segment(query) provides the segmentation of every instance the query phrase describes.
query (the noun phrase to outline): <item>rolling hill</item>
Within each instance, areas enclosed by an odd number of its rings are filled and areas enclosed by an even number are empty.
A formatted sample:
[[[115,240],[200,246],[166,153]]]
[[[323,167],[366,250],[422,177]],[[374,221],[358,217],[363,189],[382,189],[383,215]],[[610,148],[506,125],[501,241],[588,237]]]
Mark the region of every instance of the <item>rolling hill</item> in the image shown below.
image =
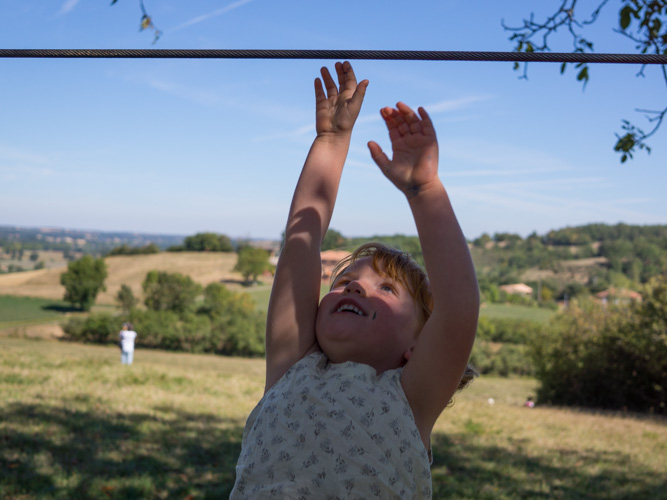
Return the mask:
[[[230,288],[240,288],[237,284],[242,278],[240,274],[232,271],[238,256],[234,253],[180,252],[164,252],[156,254],[106,257],[108,276],[105,282],[107,290],[99,295],[96,302],[100,304],[115,304],[114,298],[123,283],[130,286],[137,297],[142,297],[141,285],[147,273],[152,270],[175,272],[190,276],[193,280],[205,286],[213,282],[226,282]],[[0,295],[13,295],[61,299],[64,294],[64,288],[60,283],[60,276],[66,268],[53,268],[0,275]]]

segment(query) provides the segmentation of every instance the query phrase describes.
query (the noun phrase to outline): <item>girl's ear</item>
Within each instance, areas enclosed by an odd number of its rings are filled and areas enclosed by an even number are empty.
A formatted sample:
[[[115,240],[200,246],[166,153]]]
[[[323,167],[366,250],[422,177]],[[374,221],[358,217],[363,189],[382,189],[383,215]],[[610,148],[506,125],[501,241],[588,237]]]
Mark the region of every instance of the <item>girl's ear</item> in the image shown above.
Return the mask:
[[[416,345],[412,345],[403,355],[404,358],[406,362],[409,361],[413,353],[415,346]]]

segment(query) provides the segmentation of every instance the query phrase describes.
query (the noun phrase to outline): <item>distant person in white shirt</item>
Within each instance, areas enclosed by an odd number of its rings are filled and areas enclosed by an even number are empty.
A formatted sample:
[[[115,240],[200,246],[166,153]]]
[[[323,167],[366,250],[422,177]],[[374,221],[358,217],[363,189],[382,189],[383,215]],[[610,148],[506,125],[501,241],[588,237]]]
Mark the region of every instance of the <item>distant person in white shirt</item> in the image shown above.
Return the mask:
[[[127,322],[123,324],[122,330],[119,332],[121,352],[121,363],[124,364],[131,365],[133,360],[134,344],[137,333],[133,329],[132,324]]]

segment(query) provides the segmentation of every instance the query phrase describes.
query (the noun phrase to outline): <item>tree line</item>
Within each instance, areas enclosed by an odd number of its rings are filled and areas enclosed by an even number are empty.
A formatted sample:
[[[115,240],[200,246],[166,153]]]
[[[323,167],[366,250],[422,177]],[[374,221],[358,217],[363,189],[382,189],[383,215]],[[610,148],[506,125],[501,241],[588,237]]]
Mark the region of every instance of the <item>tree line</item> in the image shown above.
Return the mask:
[[[607,263],[604,273],[623,273],[626,265],[635,256],[642,258],[642,265],[654,261],[657,271],[643,283],[634,283],[642,295],[642,301],[603,304],[586,294],[572,294],[567,306],[546,325],[525,320],[480,318],[472,361],[482,375],[535,376],[540,383],[537,396],[538,404],[568,405],[667,414],[667,272],[665,266],[665,226],[609,226],[591,225],[526,238],[506,233],[482,236],[470,244],[473,250],[483,250],[476,256],[481,262],[480,285],[490,296],[492,288],[484,280],[491,262],[512,262],[518,270],[520,262],[540,263],[546,257],[566,260],[591,255],[606,255]],[[217,282],[203,289],[188,276],[151,270],[142,283],[144,310],[128,285],[122,286],[116,297],[122,311],[121,315],[97,314],[71,320],[64,328],[69,339],[90,342],[113,343],[124,320],[133,322],[140,335],[139,347],[250,356],[263,356],[265,317],[256,311],[249,295],[233,293]],[[62,279],[70,284],[70,290],[97,282],[101,288],[107,272],[103,260],[87,256],[71,264],[69,268],[85,267]],[[417,238],[397,235],[375,238],[420,256]],[[350,248],[366,240],[358,238],[346,238],[335,231],[326,237],[335,248]],[[501,295],[496,299],[535,306],[535,299]],[[79,304],[83,310],[90,302],[92,294],[82,294]],[[643,253],[647,247],[660,250]],[[71,292],[67,300],[73,300],[75,293]],[[614,264],[616,255],[621,266]]]
[[[622,224],[610,225],[599,223],[550,231],[544,235],[533,233],[524,238],[518,234],[508,233],[483,234],[470,242],[483,300],[490,302],[514,302],[555,307],[556,301],[588,296],[612,287],[638,290],[652,278],[667,273],[667,225],[650,225],[646,226]],[[500,285],[522,282],[522,275],[529,269],[553,271],[556,275],[563,270],[563,264],[569,261],[595,257],[602,258],[600,263],[586,267],[586,281],[568,282],[551,278],[526,283],[539,291],[540,295],[528,299],[509,295],[499,290]],[[363,243],[371,240],[380,241],[407,252],[423,265],[421,248],[417,237],[400,235],[357,238],[347,238],[335,230],[330,230],[324,240],[323,249],[340,249],[351,250]]]
[[[145,310],[137,308],[139,302],[129,285],[122,285],[116,297],[122,310],[121,314],[93,313],[84,318],[78,317],[72,318],[62,327],[68,340],[105,344],[118,343],[118,333],[124,322],[131,322],[139,333],[136,342],[137,347],[151,348],[198,353],[209,353],[255,357],[263,355],[265,322],[264,315],[255,310],[254,302],[249,295],[230,291],[221,283],[212,283],[204,288],[184,274],[159,271],[149,271],[142,284]],[[97,264],[104,261],[98,258]]]

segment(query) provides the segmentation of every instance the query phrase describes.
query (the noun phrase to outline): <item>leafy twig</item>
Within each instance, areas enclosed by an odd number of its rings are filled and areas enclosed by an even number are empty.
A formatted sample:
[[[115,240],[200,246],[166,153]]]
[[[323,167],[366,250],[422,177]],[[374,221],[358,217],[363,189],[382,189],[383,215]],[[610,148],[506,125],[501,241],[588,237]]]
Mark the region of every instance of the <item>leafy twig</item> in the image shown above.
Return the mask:
[[[608,4],[609,0],[601,0],[587,19],[580,21],[577,6],[577,0],[562,0],[556,12],[541,22],[536,22],[533,14],[519,27],[511,27],[501,22],[504,29],[512,33],[508,39],[516,44],[514,50],[518,52],[544,52],[550,50],[549,43],[550,37],[560,29],[565,29],[571,34],[574,53],[594,52],[593,43],[582,36],[581,32],[588,26],[596,22],[603,8]],[[619,27],[613,31],[634,41],[639,52],[646,53],[667,54],[667,0],[621,0],[622,7],[619,12]],[[667,115],[667,107],[663,111],[639,110],[653,126],[648,133],[624,119],[622,128],[625,133],[621,135],[616,134],[617,141],[613,149],[621,154],[621,163],[633,157],[632,153],[638,149],[643,149],[650,153],[651,149],[644,141],[657,132]],[[574,66],[579,70],[576,77],[585,87],[589,79],[588,63],[578,63]],[[667,85],[667,66],[663,65],[661,69],[663,78]],[[527,63],[524,63],[523,79],[527,79]],[[638,76],[644,76],[645,65],[641,67]],[[568,63],[562,63],[561,73],[565,72]],[[520,69],[520,64],[515,61],[514,70]],[[634,32],[628,31],[633,26]]]
[[[144,5],[143,0],[139,0],[140,8],[142,12],[142,17],[140,23],[140,31],[143,31],[147,29],[150,29],[154,31],[154,37],[153,44],[155,44],[158,40],[162,34],[162,31],[154,24],[151,16],[147,12]],[[114,5],[118,0],[112,0],[110,5]]]

